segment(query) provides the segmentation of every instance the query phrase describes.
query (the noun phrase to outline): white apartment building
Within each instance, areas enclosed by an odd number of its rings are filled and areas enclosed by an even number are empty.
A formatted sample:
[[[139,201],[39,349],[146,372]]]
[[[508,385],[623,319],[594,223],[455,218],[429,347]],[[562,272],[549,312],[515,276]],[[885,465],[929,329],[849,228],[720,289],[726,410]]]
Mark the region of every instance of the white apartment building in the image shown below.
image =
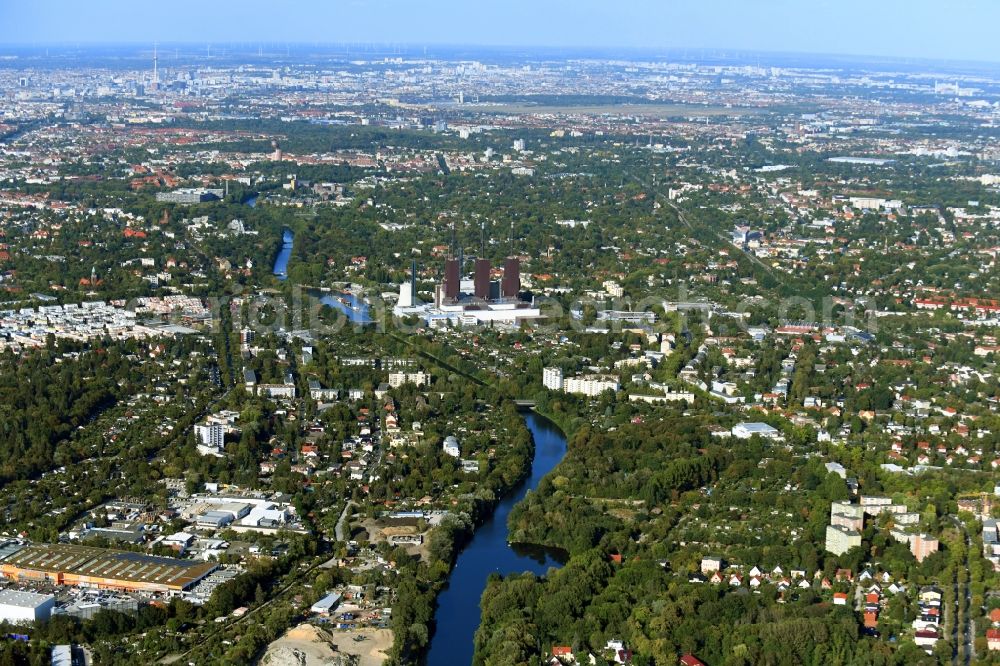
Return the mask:
[[[406,383],[411,383],[417,386],[422,386],[429,383],[430,377],[429,373],[421,372],[408,373],[402,372],[389,373],[388,379],[389,387],[396,388]]]
[[[617,378],[611,376],[593,375],[582,376],[565,379],[563,383],[564,392],[571,393],[581,394],[589,396],[597,396],[606,390],[611,390],[617,392],[620,388],[620,384]]]
[[[548,367],[543,369],[543,384],[547,389],[560,391],[563,390],[563,373],[561,369],[556,367]]]
[[[602,285],[606,293],[612,297],[619,298],[624,297],[624,288],[617,282],[613,280],[608,280],[602,283]]]
[[[836,555],[842,555],[854,547],[861,546],[862,540],[861,533],[850,529],[840,525],[828,525],[826,531],[825,550]]]
[[[257,386],[257,394],[272,398],[277,398],[294,399],[296,396],[296,388],[294,384],[290,383],[286,384],[261,384]]]
[[[217,449],[222,448],[224,443],[224,426],[219,423],[211,423],[207,424],[195,424],[194,431],[201,445]]]

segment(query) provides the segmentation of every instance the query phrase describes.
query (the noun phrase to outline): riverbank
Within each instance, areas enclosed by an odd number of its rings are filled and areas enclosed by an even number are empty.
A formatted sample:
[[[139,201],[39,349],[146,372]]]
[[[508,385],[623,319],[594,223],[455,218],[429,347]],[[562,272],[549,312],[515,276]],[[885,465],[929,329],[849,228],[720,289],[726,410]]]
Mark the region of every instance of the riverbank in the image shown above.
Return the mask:
[[[560,462],[566,451],[566,439],[560,427],[546,416],[532,411],[523,411],[521,416],[532,435],[534,451],[530,474],[501,499],[490,517],[473,532],[471,540],[458,555],[445,587],[439,592],[434,619],[435,630],[424,662],[430,666],[439,666],[470,663],[473,655],[473,641],[480,617],[479,600],[491,574],[507,575],[527,571],[543,576],[550,568],[563,566],[564,554],[532,545],[508,544],[507,519],[511,510]]]
[[[545,419],[558,429],[564,438],[568,441],[575,429],[570,426],[568,419],[575,418],[567,414],[562,417],[556,415],[536,405],[529,410]]]
[[[392,607],[392,626],[395,635],[391,663],[396,665],[422,663],[429,647],[429,641],[434,632],[435,600],[448,583],[450,575],[461,553],[481,525],[488,522],[503,499],[526,481],[535,459],[536,446],[522,414],[511,401],[501,401],[479,419],[481,432],[492,431],[499,437],[491,448],[493,452],[484,474],[462,484],[462,476],[454,479],[465,488],[443,501],[444,514],[440,515],[436,527],[427,534],[429,561],[410,557],[401,560],[399,570],[402,579],[396,589],[397,595]]]
[[[365,325],[374,323],[370,316],[368,305],[361,301],[356,295],[348,292],[325,293],[321,290],[315,289],[310,291],[310,295],[319,299],[320,303],[336,309],[345,315],[351,323]]]

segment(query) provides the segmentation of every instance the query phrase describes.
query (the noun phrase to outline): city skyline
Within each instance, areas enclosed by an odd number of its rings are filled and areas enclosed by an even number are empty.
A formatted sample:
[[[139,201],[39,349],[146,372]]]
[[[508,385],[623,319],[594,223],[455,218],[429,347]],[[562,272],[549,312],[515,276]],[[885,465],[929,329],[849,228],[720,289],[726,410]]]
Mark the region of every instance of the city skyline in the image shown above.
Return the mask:
[[[157,12],[118,0],[85,6],[64,0],[44,0],[0,7],[0,42],[8,46],[158,42],[291,44],[332,43],[405,44],[412,47],[448,45],[612,49],[719,50],[892,58],[1000,62],[1000,46],[991,38],[990,27],[1000,21],[1000,6],[980,0],[962,0],[947,7],[925,0],[906,2],[890,0],[873,5],[856,0],[814,3],[807,11],[791,0],[771,0],[750,4],[727,0],[714,0],[695,6],[644,1],[615,5],[600,0],[554,1],[541,6],[522,1],[468,5],[452,0],[406,3],[395,0],[359,0],[335,6],[299,1],[278,12],[262,0],[200,4],[187,0],[171,4],[171,12]]]

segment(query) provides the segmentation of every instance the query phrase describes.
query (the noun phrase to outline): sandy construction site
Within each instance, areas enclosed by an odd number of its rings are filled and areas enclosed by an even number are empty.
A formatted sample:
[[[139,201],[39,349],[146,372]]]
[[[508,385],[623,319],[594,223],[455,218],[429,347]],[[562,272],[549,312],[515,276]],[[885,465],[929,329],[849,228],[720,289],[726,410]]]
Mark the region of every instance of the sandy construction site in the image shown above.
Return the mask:
[[[360,629],[348,631],[329,630],[307,623],[303,623],[291,629],[270,645],[260,662],[260,666],[378,666],[383,663],[392,644],[392,632],[387,629]]]

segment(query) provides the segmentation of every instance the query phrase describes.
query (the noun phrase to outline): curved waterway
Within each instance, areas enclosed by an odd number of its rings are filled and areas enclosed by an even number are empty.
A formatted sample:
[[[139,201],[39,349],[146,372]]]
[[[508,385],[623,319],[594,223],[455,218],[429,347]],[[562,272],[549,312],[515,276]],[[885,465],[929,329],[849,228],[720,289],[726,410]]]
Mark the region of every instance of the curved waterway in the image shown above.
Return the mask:
[[[343,292],[333,295],[320,292],[316,292],[316,295],[320,297],[320,302],[335,308],[343,312],[351,323],[360,324],[367,324],[372,323],[369,313],[369,307],[359,297],[351,293]]]
[[[371,323],[368,306],[355,294],[347,293],[329,294],[318,291],[312,293],[319,298],[321,302],[339,310],[345,314],[350,322],[364,324]],[[279,280],[283,281],[287,279],[287,268],[294,245],[294,235],[292,231],[286,228],[283,232],[281,248],[275,259],[273,273]]]
[[[290,259],[294,241],[294,233],[289,229],[284,229],[282,239],[282,246],[276,257],[273,268],[273,273],[280,280],[287,280],[287,266]]]
[[[480,621],[480,600],[490,573],[505,575],[529,571],[542,576],[552,567],[560,567],[564,561],[563,554],[543,548],[508,544],[507,519],[513,507],[524,498],[527,492],[536,488],[541,479],[562,459],[566,451],[566,438],[554,424],[533,412],[524,412],[523,416],[534,440],[535,452],[530,476],[499,503],[492,517],[476,530],[470,542],[460,553],[446,588],[439,595],[435,618],[436,629],[430,645],[426,662],[428,666],[454,666],[470,664],[472,660],[474,635]]]

